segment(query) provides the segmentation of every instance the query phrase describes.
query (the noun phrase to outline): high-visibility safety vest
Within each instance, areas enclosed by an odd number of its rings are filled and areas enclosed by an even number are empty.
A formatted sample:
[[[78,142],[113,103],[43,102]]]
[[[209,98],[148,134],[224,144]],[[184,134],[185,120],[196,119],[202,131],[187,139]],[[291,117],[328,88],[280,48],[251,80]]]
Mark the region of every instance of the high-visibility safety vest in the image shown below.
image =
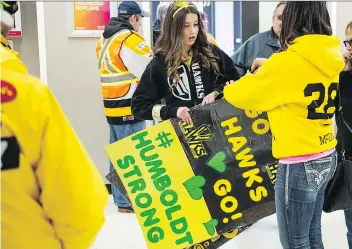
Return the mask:
[[[104,104],[104,110],[109,124],[125,124],[139,121],[134,118],[131,111],[131,98],[139,82],[139,78],[147,65],[140,60],[142,57],[151,59],[151,49],[142,36],[133,30],[126,29],[122,29],[109,38],[107,39],[101,38],[98,43],[96,49],[97,56],[99,60],[99,68]],[[142,71],[137,73],[132,71]],[[132,70],[137,67],[137,70]]]

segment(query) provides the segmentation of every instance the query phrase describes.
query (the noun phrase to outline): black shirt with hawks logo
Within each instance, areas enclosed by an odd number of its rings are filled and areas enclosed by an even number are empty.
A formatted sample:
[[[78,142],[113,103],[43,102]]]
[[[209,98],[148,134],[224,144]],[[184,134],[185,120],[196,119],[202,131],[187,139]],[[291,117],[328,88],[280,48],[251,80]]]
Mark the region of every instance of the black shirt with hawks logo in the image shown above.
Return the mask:
[[[205,96],[215,91],[221,93],[226,82],[232,80],[239,80],[239,75],[230,57],[219,48],[212,45],[213,54],[218,58],[218,63],[221,75],[216,76],[214,70],[207,70],[203,68],[198,58],[194,57],[189,65],[182,62],[178,69],[180,80],[175,86],[172,86],[172,81],[167,75],[167,65],[163,56],[155,56],[149,64],[141,77],[140,83],[135,92],[132,98],[132,112],[135,117],[146,120],[152,120],[152,110],[154,105],[158,104],[161,99],[165,100],[166,106],[162,107],[160,114],[162,120],[166,120],[170,118],[175,118],[179,107],[186,107],[191,108],[202,103]]]

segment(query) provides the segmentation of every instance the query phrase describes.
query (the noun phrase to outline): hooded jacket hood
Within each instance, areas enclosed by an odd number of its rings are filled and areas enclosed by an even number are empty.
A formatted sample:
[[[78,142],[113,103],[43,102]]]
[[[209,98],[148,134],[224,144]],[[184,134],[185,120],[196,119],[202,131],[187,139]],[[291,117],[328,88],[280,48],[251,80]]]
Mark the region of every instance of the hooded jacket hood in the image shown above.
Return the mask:
[[[343,70],[344,66],[344,61],[340,49],[340,42],[339,38],[333,35],[332,36],[322,35],[305,35],[295,39],[293,45],[289,46],[288,50],[294,51],[304,58],[312,64],[313,64],[321,71],[326,75],[330,77],[333,77],[337,75]]]
[[[110,37],[121,30],[125,29],[134,30],[131,24],[127,21],[118,17],[112,17],[107,25],[106,25],[103,33],[103,37],[106,39],[110,38]]]

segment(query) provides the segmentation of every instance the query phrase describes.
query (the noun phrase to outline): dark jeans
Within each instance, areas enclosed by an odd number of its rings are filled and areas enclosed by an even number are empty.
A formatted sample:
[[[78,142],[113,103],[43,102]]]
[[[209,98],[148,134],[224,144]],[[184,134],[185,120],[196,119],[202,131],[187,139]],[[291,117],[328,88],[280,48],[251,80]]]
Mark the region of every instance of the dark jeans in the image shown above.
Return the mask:
[[[324,193],[327,186],[328,182],[332,177],[337,165],[337,155],[336,152],[326,157],[308,162],[287,165],[285,164],[279,164],[279,166],[275,188],[275,200],[280,239],[283,249],[323,249],[321,230],[321,218],[324,200]]]

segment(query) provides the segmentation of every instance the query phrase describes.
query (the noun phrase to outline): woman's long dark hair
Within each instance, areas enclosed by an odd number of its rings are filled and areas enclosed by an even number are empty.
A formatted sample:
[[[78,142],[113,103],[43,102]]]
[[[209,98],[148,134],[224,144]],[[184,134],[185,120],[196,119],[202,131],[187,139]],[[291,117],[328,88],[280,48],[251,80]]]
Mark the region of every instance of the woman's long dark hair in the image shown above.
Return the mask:
[[[330,17],[325,2],[321,1],[288,1],[284,9],[282,17],[282,28],[280,37],[280,41],[281,47],[280,51],[287,50],[288,46],[292,44],[295,38],[305,35],[310,34],[332,35],[332,30],[330,21]]]
[[[201,17],[199,12],[194,4],[190,2],[185,2],[191,6],[184,8],[177,5],[176,1],[169,6],[161,31],[161,34],[156,43],[155,48],[155,55],[159,55],[164,57],[167,65],[167,73],[169,77],[173,79],[173,86],[178,83],[179,76],[177,70],[181,63],[182,57],[183,45],[182,41],[185,18],[187,14],[192,13],[198,15],[198,21],[199,29],[197,38],[191,49],[194,57],[198,58],[203,68],[207,70],[213,69],[217,77],[220,73],[217,58],[212,52],[211,45],[208,43],[206,34],[204,30]],[[179,8],[183,8],[180,11]]]

